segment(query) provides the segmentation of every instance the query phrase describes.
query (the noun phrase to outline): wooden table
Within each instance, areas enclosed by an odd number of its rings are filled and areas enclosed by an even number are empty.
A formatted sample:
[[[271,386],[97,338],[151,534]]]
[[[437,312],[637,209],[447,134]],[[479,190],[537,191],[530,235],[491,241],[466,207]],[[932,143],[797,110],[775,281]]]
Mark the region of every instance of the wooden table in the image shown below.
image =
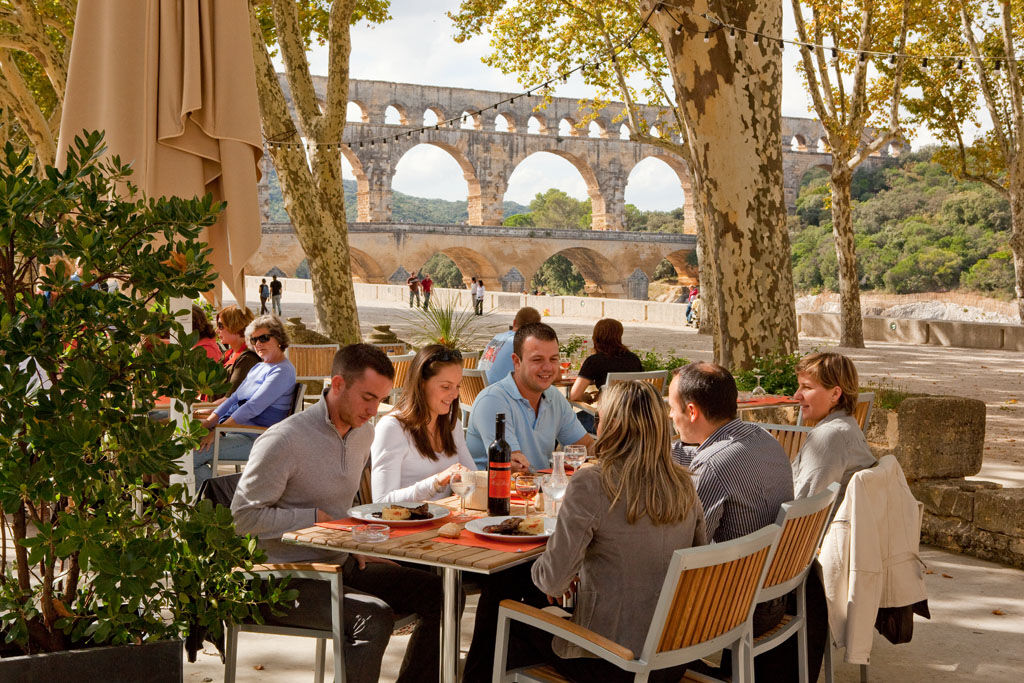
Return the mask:
[[[313,526],[284,534],[281,539],[287,543],[320,549],[338,550],[442,568],[444,598],[441,637],[441,680],[445,683],[456,683],[460,640],[459,605],[461,594],[461,572],[492,574],[532,560],[544,551],[544,546],[523,552],[506,552],[434,541],[438,534],[435,528],[377,543],[361,543],[353,540],[350,532]],[[459,498],[455,496],[434,502],[457,510]],[[513,514],[523,514],[519,505],[520,511],[513,509]]]

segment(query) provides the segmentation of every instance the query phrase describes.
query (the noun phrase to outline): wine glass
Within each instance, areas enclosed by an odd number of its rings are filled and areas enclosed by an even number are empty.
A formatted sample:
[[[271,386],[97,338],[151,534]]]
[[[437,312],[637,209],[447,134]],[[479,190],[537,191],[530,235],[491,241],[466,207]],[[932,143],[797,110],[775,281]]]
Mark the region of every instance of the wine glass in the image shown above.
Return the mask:
[[[539,484],[536,478],[532,475],[520,474],[516,479],[515,485],[517,493],[525,500],[525,515],[529,517],[530,509],[530,504],[536,495],[539,489]]]
[[[587,458],[587,450],[586,446],[580,445],[570,445],[565,447],[565,462],[573,468],[574,472],[583,465]]]
[[[474,491],[476,486],[472,472],[468,471],[457,471],[452,474],[449,481],[452,491],[460,497],[460,515],[466,515],[465,503],[466,497]]]
[[[755,388],[751,392],[751,398],[759,398],[767,396],[767,392],[761,384],[761,380],[763,376],[763,370],[757,369],[753,372],[757,382]]]
[[[568,373],[571,367],[571,362],[569,357],[565,355],[561,355],[559,361],[559,365],[562,372],[562,376],[565,377]]]
[[[558,506],[564,495],[567,487],[568,481],[564,475],[560,477],[553,474],[546,476],[541,479],[541,486],[545,497],[545,501],[551,501],[552,514],[557,517]]]

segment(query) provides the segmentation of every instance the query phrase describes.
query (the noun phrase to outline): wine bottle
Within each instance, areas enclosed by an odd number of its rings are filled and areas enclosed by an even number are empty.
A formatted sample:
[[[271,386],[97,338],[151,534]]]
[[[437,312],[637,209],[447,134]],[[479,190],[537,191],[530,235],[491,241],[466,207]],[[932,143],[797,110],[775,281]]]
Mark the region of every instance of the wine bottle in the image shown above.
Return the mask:
[[[505,414],[499,412],[496,416],[495,431],[495,438],[488,448],[488,515],[493,516],[506,516],[510,514],[511,477],[511,451],[504,437],[505,433]]]

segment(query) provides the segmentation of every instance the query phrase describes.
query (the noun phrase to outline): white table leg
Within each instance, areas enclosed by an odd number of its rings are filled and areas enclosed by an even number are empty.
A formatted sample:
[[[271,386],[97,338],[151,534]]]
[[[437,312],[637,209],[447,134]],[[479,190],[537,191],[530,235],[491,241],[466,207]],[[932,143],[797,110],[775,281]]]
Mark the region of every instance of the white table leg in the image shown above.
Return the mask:
[[[461,572],[454,568],[444,567],[442,571],[444,597],[441,636],[441,679],[443,683],[456,683],[460,650],[460,636],[459,607],[461,596]]]

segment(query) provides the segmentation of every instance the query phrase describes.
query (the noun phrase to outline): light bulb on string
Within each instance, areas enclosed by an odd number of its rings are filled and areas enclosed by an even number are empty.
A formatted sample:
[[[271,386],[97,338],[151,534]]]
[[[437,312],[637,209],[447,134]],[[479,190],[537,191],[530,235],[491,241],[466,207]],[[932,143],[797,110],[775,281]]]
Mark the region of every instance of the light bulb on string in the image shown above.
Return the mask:
[[[859,60],[860,64],[864,64],[867,60],[867,55],[864,51],[859,54]]]
[[[710,31],[706,31],[704,35],[703,40],[704,43],[708,43],[710,38]]]
[[[676,36],[680,35],[682,31],[682,27],[681,25],[677,25],[674,30],[673,32]]]
[[[897,56],[896,54],[892,54],[889,60],[891,65],[896,65],[898,60],[897,61]]]
[[[1001,69],[1001,60],[996,59],[994,62],[994,70],[996,71],[1000,71]]]
[[[964,66],[964,59],[957,59],[956,69],[958,77],[963,76]]]
[[[757,46],[760,42],[760,35],[759,33],[755,33],[753,37],[753,43]]]
[[[929,60],[926,56],[922,60],[921,64],[922,68],[926,69],[928,68]]]

